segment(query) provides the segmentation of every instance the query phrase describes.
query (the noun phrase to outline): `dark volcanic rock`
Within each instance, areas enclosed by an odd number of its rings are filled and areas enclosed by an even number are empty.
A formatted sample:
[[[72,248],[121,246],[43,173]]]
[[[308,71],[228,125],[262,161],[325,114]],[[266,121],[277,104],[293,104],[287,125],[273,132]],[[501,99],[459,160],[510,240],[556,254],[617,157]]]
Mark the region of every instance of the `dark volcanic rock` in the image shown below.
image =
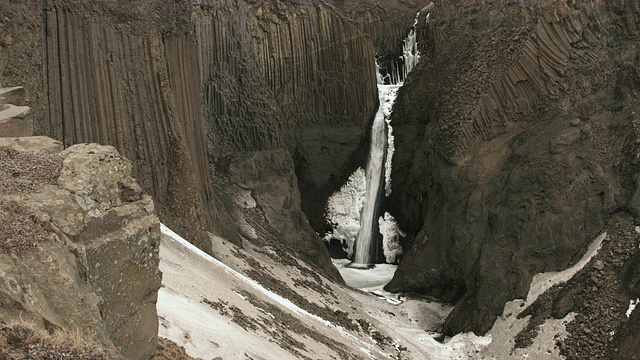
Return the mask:
[[[227,182],[230,161],[270,156],[277,152],[283,172],[266,174],[259,168],[245,168],[246,176],[258,179],[250,186],[259,199],[275,192],[287,203],[262,206],[271,229],[302,255],[329,271],[331,266],[323,243],[313,232],[301,208],[311,217],[318,232],[322,230],[325,199],[365,160],[366,134],[377,104],[373,38],[364,31],[386,21],[376,38],[385,36],[385,43],[399,42],[410,22],[409,14],[418,10],[417,2],[394,1],[391,13],[373,2],[365,2],[359,8],[361,20],[353,22],[342,8],[351,7],[341,2],[308,1],[282,2],[224,0],[191,2],[139,1],[53,1],[0,4],[0,39],[11,38],[0,47],[0,82],[26,86],[26,104],[32,108],[35,133],[52,136],[68,146],[76,143],[93,142],[112,145],[134,163],[134,174],[142,188],[154,196],[161,219],[206,252],[211,249],[207,232],[218,234],[240,245],[244,236],[232,213],[242,210],[231,200],[242,186]],[[402,13],[398,20],[388,15]],[[277,182],[277,189],[266,189]]]
[[[629,318],[618,331],[615,336],[613,344],[609,346],[609,356],[613,359],[637,359],[640,352],[640,343],[638,336],[640,333],[640,306],[636,306],[635,310],[631,314]],[[621,283],[627,295],[625,299],[631,298],[637,301],[640,296],[640,248],[635,248],[635,255],[625,262],[621,272]]]
[[[564,318],[570,311],[575,314],[565,327],[569,335],[558,340],[556,344],[561,354],[567,359],[611,359],[624,358],[631,354],[626,350],[621,351],[615,343],[626,342],[630,334],[627,329],[634,324],[627,320],[626,313],[629,303],[629,296],[625,288],[624,282],[620,275],[622,270],[637,251],[640,236],[634,229],[632,215],[622,212],[613,214],[607,221],[604,230],[606,235],[598,252],[580,271],[565,283],[560,283],[546,292],[518,316],[520,318],[531,315],[527,327],[516,336],[516,347],[525,347],[531,345],[533,338],[537,335],[538,327],[551,317],[558,319]]]
[[[633,312],[623,328],[616,335],[616,337],[609,353],[609,358],[612,359],[628,360],[637,359],[640,353],[640,341],[637,340],[640,333],[640,307],[638,307]]]
[[[493,2],[488,4],[441,1],[433,8],[423,58],[401,90],[393,114],[396,149],[394,158],[393,193],[389,206],[409,235],[411,246],[387,289],[395,291],[419,291],[458,303],[444,326],[448,334],[471,330],[486,333],[508,299],[524,297],[534,273],[563,269],[581,256],[586,244],[602,229],[605,217],[613,211],[633,207],[638,147],[638,92],[640,85],[637,74],[638,7],[636,2],[618,3],[595,2],[590,4]],[[463,289],[467,289],[459,300],[457,295]]]
[[[627,261],[622,269],[621,276],[623,284],[631,297],[640,297],[640,251],[638,251],[632,258]]]

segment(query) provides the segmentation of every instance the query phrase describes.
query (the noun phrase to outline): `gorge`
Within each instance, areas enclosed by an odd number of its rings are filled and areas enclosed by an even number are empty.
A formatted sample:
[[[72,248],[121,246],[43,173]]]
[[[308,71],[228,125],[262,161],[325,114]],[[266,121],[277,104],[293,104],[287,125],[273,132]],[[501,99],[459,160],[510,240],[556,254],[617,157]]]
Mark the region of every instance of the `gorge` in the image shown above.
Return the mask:
[[[41,275],[17,275],[51,254],[67,282],[79,289],[67,304],[81,304],[99,343],[127,358],[151,358],[159,335],[184,347],[189,355],[230,358],[517,358],[527,354],[571,359],[592,358],[630,359],[637,353],[640,312],[630,306],[640,297],[639,223],[640,4],[637,0],[516,2],[504,0],[476,2],[401,0],[302,0],[280,1],[227,0],[125,1],[0,1],[0,112],[0,136],[10,139],[31,134],[59,140],[44,147],[66,155],[61,168],[83,175],[81,183],[65,172],[31,194],[0,191],[0,213],[7,224],[9,198],[34,212],[57,241],[25,254],[2,254],[0,272],[0,325],[16,319],[23,309],[46,331],[73,327],[64,318],[64,295],[56,292],[48,307],[38,306],[52,285],[34,282]],[[371,295],[349,289],[329,256],[335,253],[361,264],[397,263],[394,279]],[[116,294],[118,286],[133,289],[117,270],[124,259],[136,265],[126,269],[145,275],[144,291],[127,293],[151,333],[136,332]],[[43,147],[6,139],[7,165],[0,170],[1,184],[12,184],[27,172],[13,167],[18,152]],[[213,325],[209,338],[183,317],[193,308]],[[395,232],[394,241],[376,240],[368,251],[357,235],[361,227],[363,240]],[[369,173],[370,146],[378,143],[375,177]],[[243,351],[235,349],[232,337],[252,339]],[[348,205],[331,196],[343,189],[350,201]],[[65,205],[45,209],[40,204],[53,204],[63,195]],[[108,189],[104,198],[94,189]],[[59,215],[61,206],[73,215]]]
[[[402,252],[397,238],[404,233],[398,228],[394,218],[389,214],[379,216],[379,205],[382,193],[388,197],[391,193],[391,173],[394,148],[393,134],[390,117],[397,93],[407,76],[419,60],[416,27],[422,11],[417,13],[407,36],[402,42],[402,56],[390,62],[391,69],[382,69],[376,58],[376,72],[379,106],[372,123],[370,148],[364,175],[360,168],[349,177],[348,183],[330,197],[327,206],[327,221],[333,225],[333,230],[325,235],[325,241],[337,240],[342,242],[342,246],[347,249],[347,256],[352,257],[351,267],[367,268],[373,266],[382,256],[377,256],[381,247],[387,262],[395,262],[396,257]],[[383,236],[382,245],[378,239],[379,235]],[[428,25],[429,12],[425,16]],[[380,190],[384,184],[384,193]]]

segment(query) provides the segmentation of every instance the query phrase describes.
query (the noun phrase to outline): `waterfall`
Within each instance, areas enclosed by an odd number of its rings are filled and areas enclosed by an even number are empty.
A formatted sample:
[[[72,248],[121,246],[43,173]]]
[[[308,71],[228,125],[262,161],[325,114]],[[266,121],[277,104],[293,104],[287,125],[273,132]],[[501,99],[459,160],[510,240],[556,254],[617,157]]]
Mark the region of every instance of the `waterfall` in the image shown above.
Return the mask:
[[[403,62],[401,69],[402,78],[400,78],[400,64],[392,63],[392,75],[397,81],[397,85],[383,85],[383,79],[379,71],[379,66],[376,61],[376,68],[378,83],[379,102],[380,104],[372,126],[370,152],[366,170],[366,187],[364,203],[360,219],[360,226],[355,245],[355,253],[353,257],[353,264],[366,266],[374,264],[377,247],[377,236],[376,227],[378,216],[379,197],[381,193],[382,180],[385,176],[385,194],[390,195],[390,184],[391,156],[393,152],[393,139],[389,117],[396,94],[403,81],[419,60],[419,54],[417,48],[416,27],[420,13],[418,12],[409,33],[403,43]],[[385,156],[387,152],[388,157],[385,163]],[[389,129],[387,134],[387,124]]]
[[[383,108],[383,104],[381,103],[374,120],[371,135],[371,146],[370,155],[366,170],[366,188],[364,204],[361,217],[361,225],[356,242],[356,248],[353,262],[357,264],[370,264],[374,262],[375,246],[374,225],[377,218],[378,198],[384,166],[384,160],[385,150],[387,146],[385,126],[385,118]]]
[[[403,81],[419,60],[419,53],[417,47],[417,34],[416,27],[420,13],[418,12],[415,17],[414,22],[407,37],[403,43],[403,54],[402,56],[404,64],[403,69]]]

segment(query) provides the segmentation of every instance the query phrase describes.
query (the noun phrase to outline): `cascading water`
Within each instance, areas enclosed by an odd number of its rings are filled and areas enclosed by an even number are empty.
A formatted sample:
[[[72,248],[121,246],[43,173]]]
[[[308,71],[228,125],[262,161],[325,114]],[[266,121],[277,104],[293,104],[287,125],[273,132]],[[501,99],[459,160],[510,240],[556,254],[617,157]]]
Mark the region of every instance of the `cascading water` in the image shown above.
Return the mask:
[[[364,203],[360,219],[360,229],[357,236],[353,261],[354,265],[369,266],[375,262],[377,233],[373,232],[379,216],[378,209],[380,191],[383,177],[386,171],[385,194],[390,195],[390,183],[391,157],[393,149],[392,134],[389,119],[393,102],[398,89],[402,84],[383,85],[383,79],[376,64],[380,105],[375,117],[372,128],[370,153],[366,170],[366,189]],[[416,27],[420,13],[418,11],[411,29],[403,44],[403,56],[402,81],[419,61],[419,54],[417,50]],[[398,66],[394,66],[396,73],[395,78],[399,80]],[[389,152],[387,162],[385,163],[385,152]],[[387,135],[385,124],[389,126],[389,131]]]
[[[391,171],[394,148],[394,140],[390,117],[393,104],[398,90],[402,85],[403,81],[419,60],[416,38],[416,27],[420,13],[418,13],[406,39],[403,43],[403,53],[399,61],[386,62],[385,68],[376,60],[376,72],[380,105],[373,122],[370,154],[366,170],[359,169],[351,175],[347,183],[328,199],[326,213],[327,221],[334,226],[324,237],[325,242],[331,243],[335,240],[339,241],[346,256],[352,260],[348,267],[361,268],[370,268],[378,259],[378,236],[382,236],[382,248],[386,263],[395,263],[402,251],[398,238],[406,236],[399,228],[392,215],[388,213],[380,214],[378,210],[379,200],[383,192],[388,197],[391,193]]]
[[[407,76],[409,72],[413,69],[419,60],[419,53],[417,50],[417,45],[416,26],[418,22],[419,16],[419,12],[415,18],[411,29],[407,37],[403,43],[403,55],[402,55],[404,64],[403,71],[403,82]]]
[[[373,263],[375,252],[374,222],[377,218],[378,198],[382,177],[384,170],[384,159],[387,142],[385,128],[385,118],[382,103],[381,103],[374,120],[372,129],[370,154],[366,170],[366,188],[364,204],[361,217],[360,230],[356,242],[355,254],[353,260],[354,263],[367,265]]]

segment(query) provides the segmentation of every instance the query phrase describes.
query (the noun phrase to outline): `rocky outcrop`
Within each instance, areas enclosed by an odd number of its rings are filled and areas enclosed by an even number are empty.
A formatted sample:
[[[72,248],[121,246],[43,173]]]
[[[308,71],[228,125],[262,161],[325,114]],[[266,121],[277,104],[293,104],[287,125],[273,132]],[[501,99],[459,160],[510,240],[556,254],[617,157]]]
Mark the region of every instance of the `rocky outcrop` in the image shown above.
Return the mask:
[[[158,253],[160,232],[153,202],[131,177],[131,163],[120,155],[113,147],[90,144],[74,145],[63,151],[61,143],[48,138],[0,138],[0,149],[4,150],[0,172],[0,212],[3,224],[22,224],[25,216],[32,226],[3,228],[0,255],[0,321],[28,320],[50,331],[79,331],[98,340],[117,357],[121,355],[129,359],[148,359],[155,353],[158,325],[155,305],[161,278]],[[29,233],[31,228],[40,229],[46,235],[36,237]],[[7,177],[4,172],[11,170],[10,163],[17,167]]]
[[[640,330],[640,308],[637,304],[640,294],[640,246],[635,250],[635,255],[625,262],[620,274],[622,286],[624,287],[625,301],[629,298],[635,299],[636,306],[629,316],[627,321],[616,334],[615,338],[610,347],[610,354],[611,358],[632,359],[640,352],[640,342],[637,341],[637,336]]]
[[[194,73],[198,75],[191,62],[195,57],[177,47],[174,54],[166,50],[161,34],[169,35],[186,16],[178,5],[163,8],[152,2],[144,4],[129,4],[78,2],[49,2],[44,9],[44,76],[47,86],[48,102],[41,107],[33,107],[36,133],[48,135],[60,140],[67,146],[83,142],[93,142],[112,145],[135,164],[134,174],[144,189],[158,199],[158,211],[160,216],[178,230],[187,234],[199,246],[206,249],[207,245],[201,237],[202,227],[211,216],[206,205],[210,194],[200,190],[211,186],[207,168],[202,166],[202,155],[205,151],[204,127],[198,101],[199,79],[188,77]]]
[[[632,1],[621,3],[591,2],[577,3],[560,1],[532,4],[505,2],[459,4],[442,0],[434,6],[426,33],[424,56],[400,92],[393,115],[396,150],[394,161],[392,210],[412,244],[388,289],[421,292],[458,304],[444,326],[448,334],[471,330],[481,333],[487,331],[507,300],[524,297],[534,273],[563,269],[581,256],[586,244],[598,234],[607,216],[617,210],[634,209],[635,175],[637,169],[638,78],[637,74],[638,4]]]
[[[637,335],[640,330],[640,311],[636,310],[631,315],[625,327],[617,334],[615,342],[609,355],[611,359],[631,360],[637,358],[638,351],[640,351],[640,344],[637,340]]]
[[[330,267],[324,246],[313,232],[300,208],[313,218],[316,213],[319,220],[324,209],[322,195],[326,198],[335,186],[330,180],[347,172],[350,157],[337,154],[352,154],[363,141],[369,117],[374,112],[375,80],[371,60],[363,59],[360,55],[373,51],[364,34],[326,4],[309,2],[304,4],[223,2],[214,1],[205,3],[194,11],[199,56],[202,60],[203,93],[207,132],[208,156],[211,171],[216,179],[228,177],[234,164],[252,163],[259,158],[273,158],[278,171],[243,165],[243,173],[233,172],[230,180],[241,189],[252,192],[255,199],[270,195],[261,191],[276,183],[282,192],[278,197],[300,198],[298,186],[306,196],[287,204],[279,213],[266,214],[274,210],[259,204],[267,225],[284,239],[299,239],[294,247],[303,258],[313,258],[326,269]],[[239,176],[252,179],[250,188],[244,181],[235,182]],[[233,202],[221,195],[225,204]],[[296,180],[290,180],[295,169]],[[259,164],[268,164],[260,159]],[[219,193],[228,192],[220,188]]]

